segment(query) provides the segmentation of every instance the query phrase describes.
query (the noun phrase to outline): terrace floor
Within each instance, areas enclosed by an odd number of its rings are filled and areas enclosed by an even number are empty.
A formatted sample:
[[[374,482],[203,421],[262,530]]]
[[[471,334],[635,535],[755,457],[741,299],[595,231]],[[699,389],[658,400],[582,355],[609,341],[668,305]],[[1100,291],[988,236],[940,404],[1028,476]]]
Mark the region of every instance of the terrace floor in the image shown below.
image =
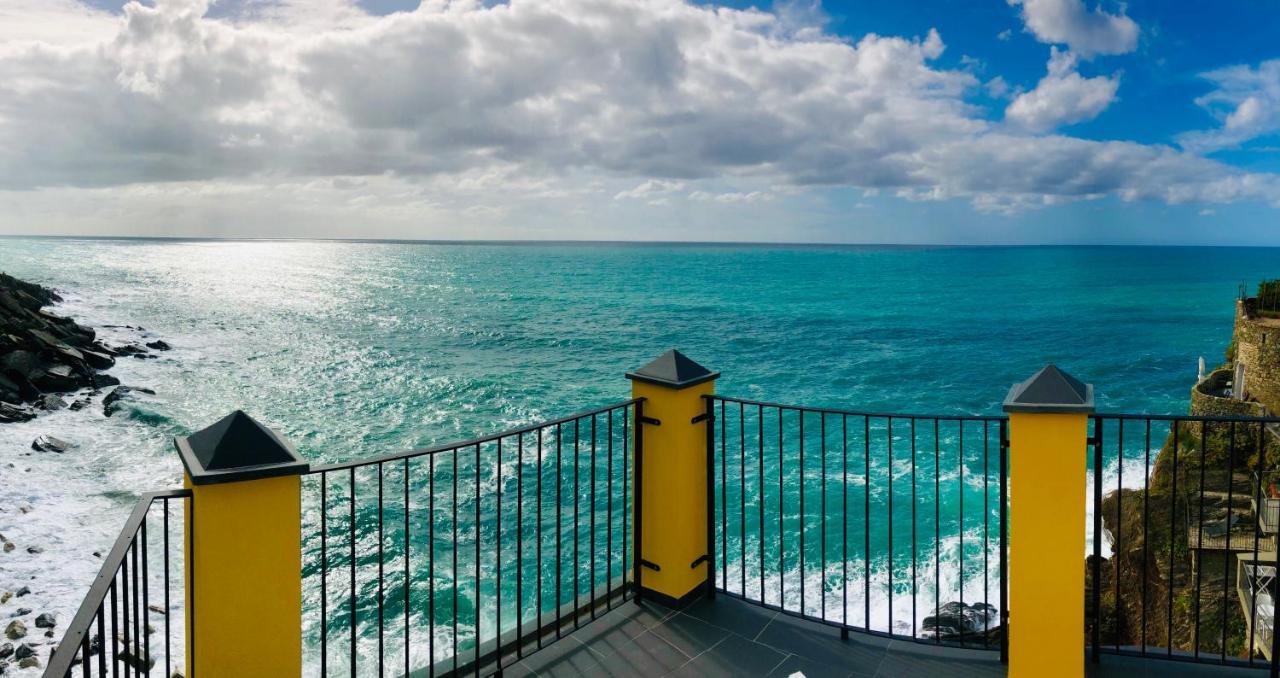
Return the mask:
[[[627,601],[546,648],[505,669],[506,677],[669,676],[713,677],[790,676],[798,672],[808,678],[844,677],[1001,678],[1007,674],[997,652],[943,647],[853,633],[844,641],[837,629],[778,613],[723,595],[713,600],[698,600],[679,610],[646,601],[641,607]],[[1263,675],[1259,670],[1107,655],[1096,666],[1086,662],[1086,674],[1094,678],[1157,676],[1164,678],[1211,676],[1246,678]]]

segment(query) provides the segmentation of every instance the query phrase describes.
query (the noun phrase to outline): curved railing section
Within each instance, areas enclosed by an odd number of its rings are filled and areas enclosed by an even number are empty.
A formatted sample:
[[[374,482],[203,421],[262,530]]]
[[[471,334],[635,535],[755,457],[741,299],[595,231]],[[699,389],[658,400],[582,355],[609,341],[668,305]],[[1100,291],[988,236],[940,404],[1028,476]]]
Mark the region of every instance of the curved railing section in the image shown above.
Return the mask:
[[[433,675],[493,672],[543,648],[632,596],[634,479],[630,450],[641,445],[635,422],[642,417],[643,400],[633,399],[558,419],[461,442],[357,461],[313,467],[303,483],[304,633],[308,648],[303,673],[325,675]]]
[[[1004,650],[1006,603],[1007,420],[1002,417],[897,414],[798,406],[713,395],[707,398],[714,511],[710,527],[715,590],[777,610],[851,631],[931,643]]]
[[[183,660],[187,635],[183,612],[185,600],[182,553],[193,526],[183,527],[191,491],[183,489],[145,493],[139,498],[75,616],[48,662],[44,675],[49,678],[84,676],[151,675],[156,672],[157,653],[163,650],[164,664],[160,674],[184,673]],[[171,511],[170,502],[180,503],[180,510]],[[162,625],[163,638],[154,637],[159,630]]]

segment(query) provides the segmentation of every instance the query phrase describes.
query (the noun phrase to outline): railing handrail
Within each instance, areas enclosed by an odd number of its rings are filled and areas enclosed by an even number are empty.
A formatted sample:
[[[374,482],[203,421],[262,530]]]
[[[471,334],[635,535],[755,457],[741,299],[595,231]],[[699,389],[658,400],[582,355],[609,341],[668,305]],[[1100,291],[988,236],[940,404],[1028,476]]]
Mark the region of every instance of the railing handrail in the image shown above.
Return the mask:
[[[103,603],[136,535],[147,516],[151,506],[157,499],[174,498],[191,498],[193,492],[189,489],[172,489],[144,493],[140,496],[103,563],[89,590],[50,659],[44,675],[49,676],[64,676],[70,670],[98,611]],[[99,652],[106,652],[106,638],[100,640]],[[88,661],[87,655],[81,661]]]
[[[1243,415],[1166,415],[1111,413],[1098,412],[1089,416],[1096,419],[1137,421],[1141,420],[1219,423],[1258,423],[1267,424],[1280,423],[1280,417],[1262,417]]]
[[[999,415],[937,414],[919,413],[900,413],[867,411],[795,405],[718,395],[708,395],[703,398],[727,402],[798,412],[822,413],[857,417],[951,421],[980,421],[995,422],[1007,420],[1007,416]]]
[[[632,406],[644,400],[644,398],[632,398],[555,419],[544,421],[470,439],[451,442],[423,448],[342,462],[318,465],[312,465],[305,475],[312,475],[379,464],[457,450],[532,432],[549,427]]]

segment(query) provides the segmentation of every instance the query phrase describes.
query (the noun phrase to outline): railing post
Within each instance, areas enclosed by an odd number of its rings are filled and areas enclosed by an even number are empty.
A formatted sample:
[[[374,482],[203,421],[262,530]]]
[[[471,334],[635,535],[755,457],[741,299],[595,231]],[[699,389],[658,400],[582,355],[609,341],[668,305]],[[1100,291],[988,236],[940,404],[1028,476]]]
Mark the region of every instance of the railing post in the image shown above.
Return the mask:
[[[1082,550],[1085,516],[1088,419],[1094,408],[1093,389],[1050,364],[1025,382],[1012,386],[1003,406],[1010,416],[1009,487],[1008,627],[1009,678],[1053,677],[1078,678],[1084,676],[1084,610]]]
[[[310,467],[283,438],[238,410],[201,431],[174,440],[185,469],[184,485],[192,490],[191,510],[187,511],[186,579],[187,677],[227,676],[301,676],[301,604],[300,475]]]
[[[643,462],[635,464],[636,556],[642,570],[641,596],[671,605],[680,605],[704,592],[711,579],[713,557],[707,526],[711,511],[707,454],[707,403],[704,397],[714,394],[714,381],[720,374],[706,369],[673,349],[647,365],[626,375],[632,382],[633,398],[643,398],[643,419],[636,422],[638,440],[643,427]]]

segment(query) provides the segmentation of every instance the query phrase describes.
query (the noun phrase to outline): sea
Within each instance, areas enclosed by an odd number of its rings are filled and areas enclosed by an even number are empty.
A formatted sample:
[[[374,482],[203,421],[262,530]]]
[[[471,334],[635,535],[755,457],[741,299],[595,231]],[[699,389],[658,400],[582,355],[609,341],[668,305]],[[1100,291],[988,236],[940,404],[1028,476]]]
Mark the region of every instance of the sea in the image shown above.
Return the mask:
[[[173,347],[149,359],[121,358],[111,372],[127,385],[155,390],[107,418],[98,393],[86,409],[51,412],[27,423],[0,425],[0,534],[18,547],[0,555],[0,592],[28,587],[32,593],[0,605],[0,618],[20,606],[56,614],[62,634],[140,492],[180,486],[182,470],[172,441],[240,408],[273,428],[314,463],[341,462],[473,438],[624,400],[631,394],[625,374],[673,347],[720,374],[718,394],[807,406],[927,415],[998,415],[1008,387],[1050,363],[1095,386],[1099,412],[1185,414],[1200,357],[1211,367],[1223,363],[1240,286],[1280,276],[1280,249],[1212,247],[991,247],[614,243],[223,241],[0,238],[0,270],[56,289],[65,299],[52,310],[95,328],[108,344],[162,340]],[[910,593],[854,600],[858,620],[871,607],[870,627],[910,634]],[[1119,481],[1114,457],[1102,469],[1108,483],[1142,486],[1142,455],[1130,455]],[[439,628],[433,658],[424,647],[411,647],[414,668],[449,656],[452,629]],[[307,594],[307,671],[315,673],[316,596]],[[77,444],[66,454],[34,452],[30,442],[43,433]],[[403,653],[393,621],[384,648],[389,658]],[[361,630],[361,653],[376,652],[375,638]],[[348,654],[335,639],[334,663]],[[412,626],[424,623],[415,599]],[[884,580],[884,565],[876,561],[875,582]],[[820,572],[806,586],[823,587]]]

